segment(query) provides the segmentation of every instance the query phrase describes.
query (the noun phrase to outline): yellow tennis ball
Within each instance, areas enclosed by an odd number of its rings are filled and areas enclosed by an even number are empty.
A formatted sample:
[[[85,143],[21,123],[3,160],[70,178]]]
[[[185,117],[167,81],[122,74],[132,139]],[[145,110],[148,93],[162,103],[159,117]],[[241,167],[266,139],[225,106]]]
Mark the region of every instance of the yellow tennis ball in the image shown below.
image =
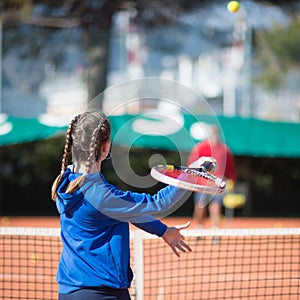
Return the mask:
[[[10,221],[9,217],[4,216],[4,217],[1,218],[1,225],[4,226],[9,226],[10,225]]]
[[[233,13],[237,12],[239,10],[239,6],[240,6],[238,1],[230,1],[227,5],[228,12],[229,11]]]
[[[39,261],[39,256],[36,254],[32,254],[30,257],[31,261],[34,263],[38,263]]]

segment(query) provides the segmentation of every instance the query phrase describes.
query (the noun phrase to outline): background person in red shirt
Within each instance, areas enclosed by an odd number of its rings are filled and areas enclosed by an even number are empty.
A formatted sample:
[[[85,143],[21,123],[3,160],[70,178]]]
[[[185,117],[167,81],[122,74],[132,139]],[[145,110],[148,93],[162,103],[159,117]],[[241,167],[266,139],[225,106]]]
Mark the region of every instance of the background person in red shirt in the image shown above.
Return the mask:
[[[213,125],[210,128],[209,138],[195,145],[190,154],[188,160],[188,165],[202,156],[214,157],[218,164],[218,169],[213,173],[217,176],[226,180],[230,179],[234,185],[236,178],[236,168],[234,158],[228,146],[220,140],[219,131],[217,126]],[[204,220],[206,217],[208,206],[209,208],[209,214],[212,228],[218,228],[220,225],[220,218],[223,199],[224,194],[214,195],[198,193],[194,193],[194,215],[195,227],[202,228]]]

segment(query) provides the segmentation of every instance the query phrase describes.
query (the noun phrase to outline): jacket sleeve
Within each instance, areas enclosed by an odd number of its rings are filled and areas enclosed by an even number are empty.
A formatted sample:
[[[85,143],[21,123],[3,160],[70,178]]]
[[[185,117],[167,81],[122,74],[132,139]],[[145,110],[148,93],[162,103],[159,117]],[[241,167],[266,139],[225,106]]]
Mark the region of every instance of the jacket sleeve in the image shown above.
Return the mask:
[[[176,207],[183,204],[188,198],[189,194],[184,190],[171,186],[167,186],[156,193],[157,194],[152,195],[145,193],[137,193],[129,191],[123,191],[110,184],[105,181],[97,180],[97,182],[89,181],[81,187],[81,191],[84,193],[84,197],[98,210],[105,215],[111,218],[122,221],[130,222],[136,218],[142,216],[152,215],[166,212],[176,205]]]
[[[167,229],[167,225],[164,224],[164,223],[150,215],[145,216],[139,217],[137,218],[132,220],[131,223],[135,226],[151,234],[154,234],[158,236],[159,237],[163,236]]]

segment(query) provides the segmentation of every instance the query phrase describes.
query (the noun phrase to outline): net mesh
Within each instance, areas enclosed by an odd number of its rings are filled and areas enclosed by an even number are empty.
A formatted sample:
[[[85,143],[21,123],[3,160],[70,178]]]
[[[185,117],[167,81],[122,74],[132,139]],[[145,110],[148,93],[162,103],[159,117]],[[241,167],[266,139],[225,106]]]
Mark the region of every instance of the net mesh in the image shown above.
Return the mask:
[[[153,299],[152,295],[157,295],[163,299],[263,299],[295,299],[299,298],[300,262],[299,236],[276,235],[277,236],[231,236],[187,237],[187,241],[192,248],[193,252],[178,259],[170,253],[166,254],[168,250],[160,240],[154,241],[144,240],[144,274],[145,278],[144,299]]]
[[[139,231],[132,232],[131,246],[132,250],[132,267],[135,273],[135,277],[130,291],[132,299],[219,299],[300,299],[300,228],[279,228],[267,230],[254,229],[244,230],[189,230],[185,232],[186,240],[194,252],[176,257],[171,250],[162,240]],[[0,231],[1,235],[0,250],[1,263],[0,268],[0,299],[57,299],[57,284],[55,280],[58,261],[62,247],[58,229],[8,228],[2,227]]]
[[[61,249],[61,241],[57,231],[39,230],[21,228],[17,229],[12,229],[9,233],[9,227],[6,232],[2,232],[0,244],[0,255],[1,259],[0,272],[1,279],[0,286],[0,299],[33,299],[38,300],[53,299],[57,299],[57,285],[55,280],[57,264]]]

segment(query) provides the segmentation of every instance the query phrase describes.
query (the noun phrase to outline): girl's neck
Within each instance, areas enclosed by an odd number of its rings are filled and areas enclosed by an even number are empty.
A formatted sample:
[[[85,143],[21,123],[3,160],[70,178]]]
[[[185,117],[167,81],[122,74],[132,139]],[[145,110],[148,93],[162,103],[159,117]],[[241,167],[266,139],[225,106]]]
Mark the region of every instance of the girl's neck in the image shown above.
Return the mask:
[[[86,168],[85,164],[82,164],[74,163],[74,172],[77,173],[85,173],[86,169]],[[100,163],[93,164],[91,167],[89,174],[98,173],[101,171],[101,163],[99,162]]]

